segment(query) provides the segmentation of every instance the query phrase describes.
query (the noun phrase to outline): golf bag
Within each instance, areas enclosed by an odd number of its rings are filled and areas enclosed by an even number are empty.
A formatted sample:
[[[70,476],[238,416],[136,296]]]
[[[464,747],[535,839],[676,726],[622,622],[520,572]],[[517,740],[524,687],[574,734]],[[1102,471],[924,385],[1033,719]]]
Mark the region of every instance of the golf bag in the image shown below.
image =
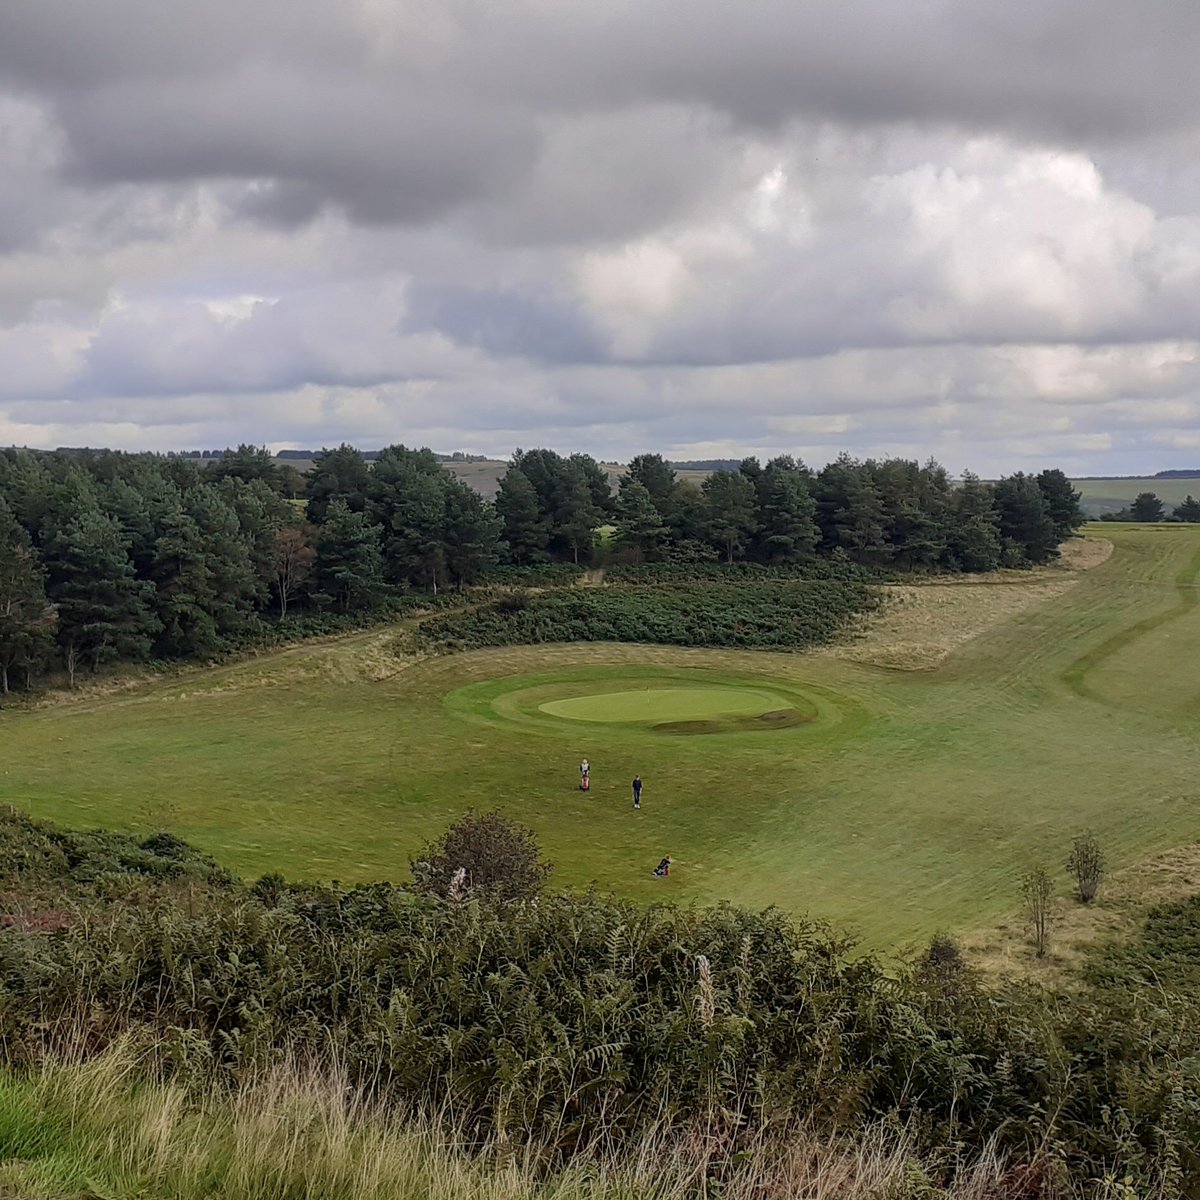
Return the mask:
[[[652,874],[658,877],[668,876],[670,868],[670,858],[664,858],[654,870]]]
[[[581,776],[581,778],[579,786],[581,791],[589,791],[590,787],[590,779],[589,775],[585,774]]]

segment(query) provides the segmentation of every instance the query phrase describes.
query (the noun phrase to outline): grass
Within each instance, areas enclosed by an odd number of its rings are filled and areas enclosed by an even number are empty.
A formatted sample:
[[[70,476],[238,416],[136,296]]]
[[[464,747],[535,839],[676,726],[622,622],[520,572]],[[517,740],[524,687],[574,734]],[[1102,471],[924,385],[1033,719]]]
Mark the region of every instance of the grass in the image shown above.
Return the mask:
[[[959,587],[986,611],[910,671],[869,637],[841,651],[805,655],[604,645],[513,647],[408,662],[391,654],[391,632],[379,630],[105,696],[0,715],[0,798],[65,824],[145,831],[167,826],[249,877],[270,871],[349,882],[407,876],[407,855],[468,807],[499,807],[535,828],[562,886],[598,886],[634,897],[734,901],[810,913],[858,931],[872,947],[904,947],[939,929],[970,931],[995,923],[1015,908],[1018,876],[1035,861],[1057,870],[1075,833],[1093,828],[1115,871],[1200,837],[1200,611],[1194,606],[1200,527],[1104,525],[1089,531],[1116,544],[1111,559],[1030,601],[990,607],[990,597],[1046,588],[1046,578]],[[756,720],[726,722],[712,737],[709,721],[676,721],[674,730],[554,716],[544,703],[644,690],[746,690],[778,696],[805,719],[774,728]],[[636,772],[646,781],[641,812],[630,810],[629,782]],[[577,791],[577,764],[586,753],[592,765],[592,791]],[[651,879],[649,870],[667,852],[676,863],[669,880]],[[895,614],[884,614],[879,627],[895,640]],[[906,609],[914,620],[922,614],[919,595]]]
[[[758,716],[770,711],[788,708],[787,701],[778,694],[747,687],[692,687],[662,688],[648,686],[635,690],[610,691],[541,703],[538,709],[553,716],[592,722],[655,725],[666,722],[720,719],[731,716]]]
[[[599,1144],[554,1170],[538,1162],[537,1148],[493,1139],[465,1151],[463,1137],[452,1124],[374,1107],[337,1075],[293,1064],[247,1080],[235,1094],[209,1089],[200,1094],[151,1079],[129,1049],[120,1047],[89,1063],[57,1063],[32,1076],[0,1071],[0,1196],[24,1200],[280,1200],[285,1197],[356,1200],[662,1200],[719,1195],[724,1200],[752,1200],[799,1195],[817,1199],[861,1200],[888,1195],[896,1200],[982,1200],[1001,1194],[1013,1179],[986,1146],[938,1186],[897,1131],[867,1130],[852,1146],[802,1130],[779,1131],[773,1140],[748,1144],[734,1169],[728,1167],[729,1147],[701,1132],[667,1142],[653,1136],[616,1153]],[[714,1165],[727,1174],[718,1184],[707,1177]]]

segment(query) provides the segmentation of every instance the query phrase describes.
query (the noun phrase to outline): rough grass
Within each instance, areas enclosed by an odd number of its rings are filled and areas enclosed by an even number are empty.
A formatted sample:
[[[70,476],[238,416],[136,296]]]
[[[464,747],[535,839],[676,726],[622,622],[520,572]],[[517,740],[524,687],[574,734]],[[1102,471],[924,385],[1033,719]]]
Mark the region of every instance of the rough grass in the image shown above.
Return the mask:
[[[1200,894],[1200,844],[1177,847],[1113,874],[1105,880],[1095,900],[1087,906],[1079,902],[1070,882],[1064,878],[1054,902],[1049,953],[1039,960],[1034,953],[1023,915],[1015,911],[991,928],[968,934],[962,942],[972,964],[998,980],[1025,978],[1061,987],[1077,987],[1081,978],[1079,970],[1087,955],[1106,942],[1130,941],[1141,928],[1151,907]]]
[[[407,854],[468,807],[499,807],[535,828],[563,886],[598,885],[633,897],[736,901],[810,913],[856,929],[875,947],[913,945],[937,929],[985,929],[1013,911],[1019,873],[1038,860],[1059,873],[1073,834],[1093,828],[1115,871],[1200,838],[1200,611],[1181,600],[1200,542],[1200,528],[1106,526],[1089,531],[1117,546],[1113,556],[1056,591],[1009,607],[1003,597],[1056,584],[1051,576],[954,586],[967,615],[948,654],[941,620],[927,620],[934,669],[897,671],[872,665],[872,645],[883,645],[880,625],[855,644],[856,662],[826,652],[804,655],[601,644],[503,648],[419,661],[396,658],[391,635],[376,631],[39,711],[0,713],[0,798],[66,824],[147,831],[166,825],[249,877],[272,871],[346,881],[405,877]],[[555,719],[537,710],[542,701],[647,686],[758,687],[790,696],[813,718],[785,730],[729,730],[710,737],[666,736],[653,730]],[[627,787],[636,772],[646,781],[642,810],[633,814]],[[592,792],[577,791],[577,763],[585,753],[592,762]],[[649,870],[667,852],[676,864],[669,881],[649,879]]]
[[[175,1084],[148,1082],[135,1056],[122,1048],[88,1064],[54,1064],[32,1077],[0,1072],[0,1196],[24,1200],[212,1200],[279,1200],[283,1197],[346,1200],[670,1200],[711,1195],[727,1200],[774,1200],[801,1195],[813,1199],[863,1200],[885,1196],[900,1200],[993,1200],[1021,1183],[986,1147],[938,1183],[912,1153],[901,1130],[870,1130],[850,1145],[821,1138],[804,1129],[782,1131],[742,1150],[735,1165],[725,1143],[703,1132],[667,1142],[651,1136],[632,1148],[611,1152],[602,1141],[564,1167],[546,1170],[535,1148],[493,1140],[465,1149],[466,1136],[446,1119],[417,1118],[372,1106],[336,1075],[295,1065],[249,1080],[234,1096],[208,1090],[200,1097]]]

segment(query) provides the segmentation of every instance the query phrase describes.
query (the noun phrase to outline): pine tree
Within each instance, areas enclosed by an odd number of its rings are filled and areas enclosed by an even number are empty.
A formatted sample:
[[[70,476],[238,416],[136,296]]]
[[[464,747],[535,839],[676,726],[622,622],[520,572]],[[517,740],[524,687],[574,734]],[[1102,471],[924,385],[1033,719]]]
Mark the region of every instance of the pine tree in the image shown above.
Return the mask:
[[[841,547],[853,560],[863,563],[886,562],[890,551],[885,534],[885,514],[868,465],[854,460],[847,454],[842,454],[820,472],[816,480],[815,493],[824,549],[831,551]]]
[[[195,520],[200,532],[211,590],[211,599],[208,606],[214,621],[218,637],[222,639],[242,632],[251,624],[256,606],[266,590],[265,581],[256,569],[235,510],[222,496],[217,488],[204,484],[184,494],[184,510]]]
[[[644,486],[664,519],[670,515],[677,478],[675,470],[663,458],[660,454],[643,454],[632,458],[628,466],[628,476]]]
[[[508,547],[508,560],[520,567],[547,561],[549,557],[550,523],[540,512],[537,495],[527,476],[518,468],[510,466],[500,481],[495,507],[502,523],[502,535]]]
[[[754,485],[748,476],[740,472],[716,471],[704,481],[701,489],[704,499],[706,526],[710,540],[725,553],[727,563],[733,563],[735,552],[744,549],[755,529],[755,503],[756,495]]]
[[[447,475],[444,490],[445,499],[443,532],[447,576],[459,587],[473,584],[497,563],[499,554],[500,521],[494,509],[466,484]]]
[[[798,471],[768,468],[763,473],[762,493],[763,498],[757,514],[758,542],[762,559],[769,563],[797,563],[812,557],[820,537],[820,531],[815,521],[816,505],[805,479]]]
[[[1037,476],[1037,482],[1045,500],[1048,514],[1053,522],[1060,541],[1072,536],[1086,519],[1080,506],[1081,494],[1073,489],[1065,473],[1058,469],[1046,469]]]
[[[1036,564],[1047,562],[1058,555],[1059,536],[1036,478],[1023,472],[999,480],[995,487],[995,502],[999,520],[999,531],[1002,541],[1008,543],[1011,553],[1020,561]]]
[[[1200,523],[1200,501],[1196,500],[1189,494],[1186,499],[1174,508],[1173,515],[1174,520],[1189,523]]]
[[[621,479],[614,518],[615,533],[614,538],[617,544],[632,551],[637,562],[657,560],[669,532],[645,485],[626,475]]]
[[[128,544],[118,521],[92,508],[80,513],[53,536],[47,548],[50,581],[49,594],[58,611],[57,640],[73,686],[79,663],[87,663],[93,670],[116,657],[144,658],[150,649],[152,636],[159,626],[150,609],[154,585],[137,579],[128,552]]]
[[[992,488],[967,471],[963,476],[961,487],[955,492],[947,542],[947,554],[951,565],[964,572],[985,572],[995,570],[1001,562],[1001,546],[998,528],[998,515],[995,508]]]
[[[162,628],[158,638],[158,649],[164,655],[178,657],[211,654],[219,648],[220,640],[213,613],[215,599],[209,554],[199,527],[194,519],[178,506],[164,518],[151,569],[151,578],[155,585],[155,611]]]
[[[358,450],[345,443],[334,450],[322,450],[320,458],[308,477],[308,489],[307,520],[319,525],[324,521],[329,507],[334,500],[341,499],[352,512],[361,512],[365,509],[371,474],[367,462]]]
[[[18,522],[4,499],[0,495],[0,693],[7,694],[11,691],[10,672],[23,667],[31,671],[43,657],[52,634],[53,616],[44,589],[44,573],[25,530]]]
[[[573,562],[579,563],[581,550],[590,560],[595,534],[595,529],[600,520],[600,513],[592,501],[592,494],[582,471],[570,463],[560,485],[554,517],[554,526],[559,536],[570,549]]]
[[[1164,506],[1162,501],[1155,493],[1147,491],[1138,494],[1130,507],[1130,520],[1136,522],[1161,522],[1164,518]]]
[[[330,502],[317,538],[314,571],[321,592],[345,612],[369,609],[378,603],[385,589],[379,527],[369,522],[364,514],[350,509],[346,500],[339,498]]]

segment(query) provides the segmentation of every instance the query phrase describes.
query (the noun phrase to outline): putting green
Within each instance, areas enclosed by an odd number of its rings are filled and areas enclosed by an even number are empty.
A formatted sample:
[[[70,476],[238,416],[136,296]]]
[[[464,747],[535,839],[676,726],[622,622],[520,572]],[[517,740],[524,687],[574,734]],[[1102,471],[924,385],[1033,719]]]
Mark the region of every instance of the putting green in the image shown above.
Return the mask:
[[[539,704],[540,711],[556,717],[581,721],[641,724],[754,716],[791,707],[783,697],[765,691],[725,687],[693,688],[651,688],[603,693],[550,701]]]

